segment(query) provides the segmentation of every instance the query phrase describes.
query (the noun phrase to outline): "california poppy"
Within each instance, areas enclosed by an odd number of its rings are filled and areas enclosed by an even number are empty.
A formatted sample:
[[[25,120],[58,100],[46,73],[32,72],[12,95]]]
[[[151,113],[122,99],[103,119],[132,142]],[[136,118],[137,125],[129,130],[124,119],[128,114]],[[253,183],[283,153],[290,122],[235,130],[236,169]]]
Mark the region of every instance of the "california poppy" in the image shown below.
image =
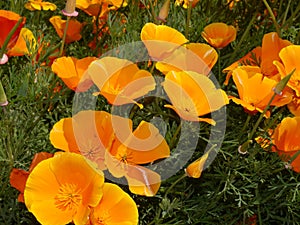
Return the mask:
[[[158,25],[151,23],[146,23],[143,27],[141,31],[141,39],[146,47],[151,58],[157,61],[160,61],[169,56],[180,46],[184,44],[189,41],[185,38],[185,36],[175,29],[165,25]]]
[[[300,117],[287,117],[282,120],[280,124],[275,128],[274,133],[271,138],[272,138],[272,142],[274,145],[273,150],[277,152],[278,152],[278,154],[282,156],[287,160],[292,157],[300,150]],[[297,156],[293,161],[291,164],[292,167],[296,172],[300,172],[300,156]]]
[[[300,96],[300,65],[298,61],[298,60],[300,56],[300,45],[291,45],[284,48],[280,51],[279,56],[282,62],[278,61],[273,61],[276,66],[282,78],[289,74],[295,69],[295,70],[289,81],[287,85],[295,91],[297,96]]]
[[[145,70],[140,70],[137,65],[127,60],[113,57],[105,57],[93,62],[89,67],[88,73],[92,80],[99,89],[100,92],[97,94],[102,94],[106,98],[110,104],[116,105],[120,105],[130,103],[137,103],[133,100],[146,94],[150,91],[154,89],[156,84],[152,74]]]
[[[71,118],[64,118],[55,124],[50,132],[50,140],[52,144],[55,148],[63,150],[67,152],[73,152],[84,156],[97,164],[100,169],[105,169],[106,167],[104,164],[104,155],[106,150],[110,150],[113,141],[115,137],[113,125],[112,120],[112,115],[106,112],[102,111],[82,111],[76,114]],[[115,123],[128,125],[128,123],[131,123],[131,120],[122,117],[114,116]],[[120,121],[124,120],[124,123],[120,122]]]
[[[175,50],[173,54],[159,62],[157,62],[155,66],[159,70],[166,75],[170,71],[192,71],[206,75],[209,75],[210,71],[215,64],[218,58],[218,55],[215,49],[210,46],[206,44],[200,43],[190,43],[183,46],[179,47]]]
[[[298,96],[295,94],[294,94],[291,102],[287,105],[290,112],[295,116],[300,116],[300,96]]]
[[[31,11],[38,10],[49,10],[53,11],[57,9],[56,5],[50,2],[44,2],[41,0],[30,0],[26,3],[25,4],[25,8]]]
[[[172,104],[164,106],[174,110],[182,118],[186,120],[193,121],[202,121],[207,122],[214,125],[216,123],[212,119],[199,117],[199,116],[203,116],[219,109],[224,105],[228,104],[228,99],[226,94],[222,89],[217,89],[211,80],[205,75],[190,71],[177,72],[171,71],[166,75],[165,80],[162,84]]]
[[[99,0],[76,0],[76,7],[82,10],[86,13],[91,16],[95,16],[102,17],[108,12],[109,12],[109,5],[107,1]]]
[[[238,67],[241,66],[252,66],[259,67],[260,73],[261,73],[260,65],[261,61],[261,53],[262,49],[260,46],[255,48],[248,53],[237,61],[233,63],[229,66],[224,69],[223,70],[222,72],[227,74],[226,78],[224,82],[225,85],[228,85],[229,80],[232,75],[232,71]]]
[[[246,111],[251,113],[262,112],[268,104],[270,100],[274,94],[273,88],[275,87],[278,82],[272,79],[265,77],[260,73],[251,73],[246,70],[242,68],[238,68],[233,71],[233,80],[237,87],[239,95],[239,98],[237,98],[232,96],[228,97],[237,104],[242,105]],[[290,92],[287,88],[282,95],[278,96],[272,101],[271,106],[282,106],[287,104],[291,101],[292,97]],[[265,115],[269,117],[269,112]]]
[[[34,53],[35,50],[37,46],[37,43],[32,31],[27,28],[22,28],[19,35],[17,40],[15,44],[12,48],[7,51],[7,55],[10,56],[21,56],[27,54],[29,55]],[[29,50],[28,48],[29,46]]]
[[[263,74],[266,76],[272,76],[277,75],[278,71],[276,67],[273,63],[273,61],[280,61],[279,53],[283,48],[292,44],[292,43],[287,40],[284,40],[280,38],[276,32],[270,32],[272,33],[265,34],[263,37],[262,43],[261,62],[260,66]]]
[[[52,71],[58,75],[69,88],[75,91],[80,92],[86,91],[88,89],[93,85],[93,82],[90,80],[86,71],[91,62],[95,61],[98,58],[94,57],[87,57],[80,59],[78,59],[74,57],[60,57],[55,60],[51,67]]]
[[[28,209],[37,219],[41,224],[67,224],[73,221],[75,225],[87,223],[91,208],[97,206],[101,199],[103,194],[102,190],[104,182],[104,176],[102,172],[93,167],[92,163],[81,155],[73,153],[60,153],[51,158],[47,159],[39,163],[30,174],[26,183],[24,194],[25,203]]]
[[[200,177],[204,168],[205,163],[209,155],[208,152],[201,157],[196,160],[190,164],[189,164],[185,170],[186,173],[189,177],[198,178]]]
[[[99,203],[96,207],[92,208],[90,216],[89,215],[90,224],[108,224],[129,225],[138,225],[138,210],[136,204],[130,196],[119,187],[117,185],[109,183],[104,183],[103,188],[103,197]]]
[[[216,48],[222,48],[226,47],[229,43],[233,42],[236,38],[236,34],[237,32],[236,28],[231,25],[228,25],[224,23],[212,23],[203,28],[205,29],[203,31],[201,34],[204,39],[212,46]]]
[[[18,196],[18,201],[20,202],[24,202],[24,193],[25,185],[29,175],[35,167],[37,164],[46,159],[53,157],[53,153],[41,152],[35,154],[28,171],[26,171],[22,169],[13,168],[10,174],[10,182],[11,186],[15,188],[20,192]]]
[[[121,123],[118,123],[117,126],[121,126],[115,140],[110,151],[109,150],[105,156],[105,162],[110,173],[115,177],[119,178],[125,176],[127,179],[131,192],[142,195],[151,196],[155,195],[160,185],[160,176],[154,172],[146,168],[138,165],[141,164],[147,164],[163,158],[169,157],[170,153],[170,149],[165,140],[156,127],[150,123],[142,121],[136,129],[132,133],[131,126],[126,129],[122,128]]]
[[[75,19],[70,19],[67,31],[66,38],[66,43],[69,43],[80,40],[82,37],[80,33],[84,25]],[[54,16],[50,18],[50,22],[54,27],[59,37],[62,39],[66,24],[66,20],[62,20],[60,16]]]
[[[8,50],[12,48],[15,44],[19,36],[21,30],[25,23],[26,19],[25,17],[22,17],[18,14],[11,11],[5,10],[0,10],[0,22],[1,26],[0,39],[0,47],[1,49],[9,33],[12,29],[18,22],[21,18],[22,20],[22,21],[12,36],[8,43],[7,48]]]

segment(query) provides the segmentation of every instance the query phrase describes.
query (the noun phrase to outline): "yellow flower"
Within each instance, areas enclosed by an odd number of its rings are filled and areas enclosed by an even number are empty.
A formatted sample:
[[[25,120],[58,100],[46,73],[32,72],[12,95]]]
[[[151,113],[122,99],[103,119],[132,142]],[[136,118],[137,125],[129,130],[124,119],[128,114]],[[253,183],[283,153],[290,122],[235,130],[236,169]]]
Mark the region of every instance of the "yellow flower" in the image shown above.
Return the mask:
[[[208,152],[201,157],[190,164],[187,167],[185,171],[188,176],[191,177],[196,178],[200,178],[201,175],[206,161],[209,155]]]
[[[133,99],[136,99],[146,94],[150,91],[154,89],[156,84],[152,74],[145,70],[140,70],[137,65],[127,60],[113,57],[105,57],[93,62],[89,67],[88,73],[92,80],[99,89],[100,90],[99,94],[101,94],[107,99],[110,104],[117,105],[121,105],[131,103],[136,103]],[[140,107],[142,107],[141,105],[137,103]]]
[[[101,200],[97,206],[93,208],[91,213],[89,217],[90,219],[90,224],[96,225],[100,225],[104,224],[111,225],[115,224],[122,225],[138,225],[138,210],[136,204],[130,196],[119,187],[117,185],[108,183],[104,183],[103,190],[103,196]]]
[[[85,91],[90,88],[93,84],[91,80],[89,78],[86,72],[87,69],[91,62],[95,61],[98,58],[94,57],[87,57],[80,59],[78,59],[74,57],[60,57],[55,60],[51,67],[52,71],[58,75],[69,88],[75,91],[82,92],[80,91]]]
[[[188,72],[178,72],[170,71],[166,76],[164,81],[163,86],[172,104],[164,106],[172,109],[177,112],[180,117],[186,120],[193,121],[202,121],[207,122],[214,125],[215,121],[209,118],[201,118],[198,116],[203,116],[219,109],[224,105],[228,104],[228,99],[226,94],[222,89],[217,89],[211,80],[205,75],[190,71]]]
[[[150,57],[155,60],[159,61],[166,58],[172,54],[176,49],[188,41],[185,37],[185,36],[175,29],[172,28],[165,25],[157,25],[152,23],[149,23],[145,24],[141,31],[141,39],[145,45],[148,51]]]
[[[232,96],[228,97],[237,104],[242,105],[247,112],[254,114],[258,111],[262,113],[265,108],[274,94],[273,88],[275,87],[278,82],[276,80],[265,77],[260,73],[255,71],[251,73],[251,70],[246,70],[242,68],[238,67],[233,72],[233,79],[236,86],[239,94],[239,98],[237,98]],[[289,89],[285,89],[280,97],[278,94],[274,99],[271,104],[273,106],[282,106],[287,104],[291,101],[292,97]],[[269,111],[266,115],[268,117],[269,115]]]
[[[104,177],[102,172],[95,169],[89,161],[81,155],[73,153],[60,153],[51,158],[44,160],[37,165],[30,174],[26,183],[24,194],[25,203],[28,209],[37,219],[42,224],[48,225],[59,224],[67,224],[73,221],[75,225],[84,224],[87,222],[91,207],[97,206],[102,198],[103,192]]]
[[[215,49],[210,46],[206,44],[200,43],[189,43],[183,47],[179,47],[168,57],[159,62],[156,63],[156,69],[160,70],[162,73],[166,74],[170,71],[174,71],[178,72],[183,71],[193,71],[201,74],[208,75],[218,59],[218,55]]]
[[[37,10],[49,10],[53,11],[57,9],[56,5],[50,2],[44,2],[41,0],[30,0],[26,3],[25,4],[25,8],[32,11]]]
[[[300,56],[300,45],[291,45],[282,49],[279,54],[280,60],[281,58],[282,63],[278,61],[273,61],[276,66],[282,78],[289,74],[295,69],[295,71],[291,77],[287,85],[295,91],[297,96],[300,96],[300,65],[298,61],[298,60]]]
[[[273,134],[271,138],[272,138],[272,142],[275,146],[274,145],[273,150],[277,151],[279,155],[283,155],[285,159],[286,160],[293,156],[295,154],[300,150],[300,117],[285,117],[281,122],[275,129]],[[293,169],[294,170],[299,173],[300,171],[300,157],[299,155],[292,161],[291,165]]]
[[[37,46],[37,43],[35,38],[33,34],[30,30],[26,28],[22,28],[20,32],[19,36],[15,44],[12,48],[8,50],[7,55],[12,56],[21,56],[26,54],[30,55],[31,53],[32,55],[35,50]],[[29,46],[29,50],[28,48]]]
[[[201,34],[204,39],[212,46],[216,48],[223,48],[236,39],[236,32],[237,34],[236,28],[230,25],[230,26],[224,23],[212,23],[203,28],[205,29],[203,31]]]

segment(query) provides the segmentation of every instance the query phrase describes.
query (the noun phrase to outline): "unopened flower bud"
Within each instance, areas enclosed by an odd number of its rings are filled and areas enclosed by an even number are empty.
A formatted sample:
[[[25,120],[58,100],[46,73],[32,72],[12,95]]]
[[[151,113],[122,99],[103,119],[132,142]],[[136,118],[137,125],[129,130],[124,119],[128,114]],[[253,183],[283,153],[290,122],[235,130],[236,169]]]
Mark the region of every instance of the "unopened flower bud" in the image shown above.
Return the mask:
[[[166,0],[161,9],[160,10],[159,14],[157,18],[157,19],[162,21],[165,22],[166,22],[166,19],[168,16],[170,5],[170,0]]]
[[[63,14],[67,16],[76,16],[79,14],[77,13],[79,12],[75,11],[76,5],[76,0],[67,0],[65,9],[63,10],[62,11]]]

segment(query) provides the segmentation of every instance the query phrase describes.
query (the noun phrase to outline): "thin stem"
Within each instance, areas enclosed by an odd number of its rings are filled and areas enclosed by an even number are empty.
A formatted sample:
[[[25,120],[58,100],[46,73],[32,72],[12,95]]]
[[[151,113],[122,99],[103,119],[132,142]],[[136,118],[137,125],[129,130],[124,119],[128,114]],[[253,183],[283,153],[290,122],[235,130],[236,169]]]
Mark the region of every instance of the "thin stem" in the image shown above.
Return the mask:
[[[219,55],[218,60],[218,82],[221,83],[221,53],[220,49],[217,49],[218,55]]]
[[[185,37],[188,38],[189,32],[190,23],[191,19],[192,6],[192,2],[190,0],[189,2],[187,12],[187,17],[185,31]]]
[[[288,4],[286,8],[282,22],[282,24],[285,24],[287,17],[288,12],[290,7],[291,0],[289,0]]]
[[[257,17],[256,13],[254,13],[254,14],[251,19],[251,20],[248,25],[242,36],[240,40],[236,46],[234,51],[231,55],[230,60],[229,58],[229,62],[232,62],[234,59],[238,51],[242,50],[241,49],[240,47],[242,43],[243,43],[246,38],[247,37],[252,25],[256,19]]]
[[[277,94],[275,93],[274,93],[267,105],[261,114],[254,126],[248,138],[248,140],[251,140],[252,139],[255,132],[263,118],[265,114],[269,108],[272,102]]]
[[[174,182],[172,184],[167,190],[164,196],[165,199],[169,193],[177,183],[178,183],[186,177],[187,177],[187,174],[185,173]]]
[[[280,38],[281,35],[280,28],[277,22],[274,14],[271,8],[266,0],[263,0],[263,2],[265,5],[270,15],[275,27],[277,33]]]
[[[175,132],[171,140],[170,139],[170,144],[169,145],[170,149],[174,148],[175,142],[176,139],[177,141],[177,137],[181,129],[181,123],[180,123]]]
[[[243,127],[242,128],[239,135],[238,139],[240,139],[248,125],[249,125],[250,120],[252,116],[249,114],[248,115]]]
[[[158,24],[158,22],[155,12],[154,7],[152,3],[152,0],[149,0],[149,3],[151,11],[152,16],[155,24]]]
[[[2,58],[6,50],[8,44],[13,35],[16,31],[19,26],[22,22],[23,21],[23,17],[22,16],[10,31],[7,36],[4,42],[0,52],[0,59]]]
[[[66,26],[65,27],[63,36],[60,50],[59,55],[60,56],[62,56],[64,48],[65,40],[66,40],[66,36],[68,28],[69,22],[71,17],[67,16]]]

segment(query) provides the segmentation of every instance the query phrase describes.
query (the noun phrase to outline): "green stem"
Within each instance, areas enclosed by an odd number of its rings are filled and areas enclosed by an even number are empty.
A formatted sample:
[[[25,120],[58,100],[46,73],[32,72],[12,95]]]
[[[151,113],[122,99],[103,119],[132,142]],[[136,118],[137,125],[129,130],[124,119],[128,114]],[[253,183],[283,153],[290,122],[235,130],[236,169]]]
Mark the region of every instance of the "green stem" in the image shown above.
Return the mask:
[[[248,141],[252,139],[255,132],[263,118],[265,114],[269,108],[272,102],[277,94],[275,93],[274,93],[270,100],[265,108],[256,122],[248,138]]]
[[[257,17],[256,13],[254,13],[254,14],[251,19],[251,20],[248,25],[242,36],[240,40],[236,46],[233,53],[232,53],[230,58],[229,61],[230,62],[232,62],[234,59],[237,53],[237,52],[241,50],[241,46],[244,41],[246,38],[247,37],[252,25],[253,24]]]
[[[188,38],[189,32],[190,23],[191,19],[192,6],[192,2],[190,0],[189,2],[187,12],[187,17],[185,31],[185,37]]]
[[[62,56],[64,48],[66,37],[67,32],[69,23],[71,17],[67,16],[66,26],[65,27],[63,36],[60,50],[59,55],[60,56]]]
[[[2,58],[6,50],[8,44],[12,36],[16,31],[19,26],[22,22],[23,21],[23,17],[22,16],[10,31],[7,36],[4,42],[0,52],[0,59]]]
[[[285,24],[287,16],[290,6],[291,0],[289,0],[288,4],[285,11],[284,16],[282,20],[282,24],[281,22],[282,25]]]
[[[239,135],[238,139],[240,139],[248,125],[249,125],[250,120],[252,116],[249,114],[248,115],[243,127],[242,128]]]
[[[218,58],[218,82],[221,83],[221,53],[220,49],[217,49],[218,55],[219,55]]]
[[[167,190],[164,196],[165,199],[169,193],[177,183],[178,183],[186,177],[187,177],[187,174],[185,173],[174,182],[172,184]]]
[[[170,149],[173,149],[175,145],[175,140],[176,140],[179,133],[181,129],[181,123],[180,123],[175,132],[171,140],[170,139],[170,144],[169,145]]]
[[[155,12],[154,7],[152,3],[152,0],[149,0],[149,3],[151,11],[152,16],[155,24],[158,24],[158,22]]]
[[[263,0],[263,2],[265,5],[270,15],[275,27],[277,33],[280,38],[281,35],[280,28],[277,22],[274,14],[270,6],[266,0]]]

